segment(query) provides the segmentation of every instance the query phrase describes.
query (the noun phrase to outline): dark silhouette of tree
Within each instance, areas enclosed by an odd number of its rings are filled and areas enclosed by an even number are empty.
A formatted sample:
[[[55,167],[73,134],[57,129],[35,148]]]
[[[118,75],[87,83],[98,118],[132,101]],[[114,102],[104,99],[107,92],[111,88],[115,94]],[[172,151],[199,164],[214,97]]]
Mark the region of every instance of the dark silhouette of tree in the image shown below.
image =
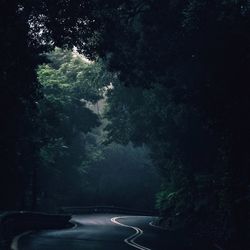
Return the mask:
[[[218,219],[206,221],[208,237],[228,239],[228,247],[235,249],[247,249],[249,211],[249,145],[249,89],[248,85],[249,57],[249,3],[245,1],[205,1],[126,1],[112,2],[99,1],[100,11],[99,27],[95,30],[96,46],[99,55],[104,58],[111,71],[117,72],[119,80],[127,86],[152,88],[149,92],[153,93],[152,114],[146,107],[149,100],[135,88],[121,90],[118,83],[110,99],[111,107],[108,116],[112,122],[108,129],[111,140],[126,142],[130,140],[148,142],[154,152],[158,154],[156,161],[166,179],[164,183],[166,188],[171,182],[171,174],[179,184],[165,193],[167,199],[176,204],[187,195],[186,212],[201,220],[200,214],[204,218],[209,214]],[[209,226],[214,223],[221,234],[213,233]],[[198,203],[211,203],[211,209],[202,208]],[[213,195],[204,202],[202,197],[208,193]],[[157,92],[157,85],[161,85],[160,92]],[[177,123],[181,118],[182,124]],[[227,228],[224,232],[220,228]],[[206,178],[201,177],[205,174]]]
[[[35,195],[36,166],[32,163],[37,161],[38,153],[42,145],[36,130],[39,123],[37,102],[41,99],[41,88],[36,78],[36,69],[43,59],[41,52],[50,50],[56,46],[67,48],[75,47],[89,59],[96,60],[100,57],[114,75],[108,97],[108,109],[106,115],[110,122],[107,126],[108,142],[127,143],[132,140],[135,144],[147,143],[152,152],[152,158],[163,177],[162,191],[158,196],[157,203],[163,214],[171,219],[171,225],[184,226],[191,225],[194,231],[204,232],[204,236],[220,242],[230,249],[249,249],[249,185],[249,157],[250,123],[249,112],[250,106],[248,81],[250,45],[249,37],[250,17],[249,0],[215,1],[202,0],[176,1],[145,0],[79,1],[26,0],[22,1],[1,2],[0,28],[1,38],[0,104],[2,117],[0,138],[1,142],[1,209],[21,207],[25,196],[32,190]],[[10,190],[7,196],[5,189]]]

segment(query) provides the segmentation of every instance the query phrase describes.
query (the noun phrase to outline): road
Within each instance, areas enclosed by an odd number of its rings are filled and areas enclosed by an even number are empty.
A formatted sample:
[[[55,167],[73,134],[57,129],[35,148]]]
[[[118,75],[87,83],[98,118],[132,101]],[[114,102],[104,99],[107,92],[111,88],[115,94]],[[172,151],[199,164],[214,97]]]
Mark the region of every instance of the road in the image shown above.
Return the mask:
[[[158,228],[151,226],[150,223],[156,218],[147,216],[132,216],[109,214],[94,214],[90,215],[77,215],[73,216],[71,221],[75,226],[69,229],[57,230],[47,230],[35,232],[28,232],[15,239],[13,246],[15,250],[89,250],[130,250],[134,249],[145,250],[183,250],[187,249],[184,244],[170,233]]]

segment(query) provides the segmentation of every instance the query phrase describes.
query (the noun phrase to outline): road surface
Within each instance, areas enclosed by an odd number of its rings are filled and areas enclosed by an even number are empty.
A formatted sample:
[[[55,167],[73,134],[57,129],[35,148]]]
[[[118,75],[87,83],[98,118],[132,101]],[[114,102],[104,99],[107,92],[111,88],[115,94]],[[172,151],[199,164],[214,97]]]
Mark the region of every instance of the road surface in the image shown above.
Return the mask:
[[[16,238],[12,245],[13,249],[18,250],[99,250],[131,250],[135,249],[144,250],[182,250],[189,249],[170,233],[161,229],[154,227],[149,224],[156,218],[147,216],[130,216],[110,214],[95,214],[91,215],[77,215],[73,216],[71,221],[75,226],[69,229],[59,230],[47,230],[35,232],[28,232]]]

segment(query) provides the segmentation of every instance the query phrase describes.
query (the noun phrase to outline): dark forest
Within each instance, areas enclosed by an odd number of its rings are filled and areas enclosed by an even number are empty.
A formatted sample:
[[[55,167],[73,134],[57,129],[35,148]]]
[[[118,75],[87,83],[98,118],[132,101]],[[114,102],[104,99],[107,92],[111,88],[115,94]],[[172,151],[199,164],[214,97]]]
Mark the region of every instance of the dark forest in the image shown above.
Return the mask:
[[[0,114],[0,212],[25,211],[57,214],[62,207],[108,206],[157,212],[157,225],[167,232],[186,235],[193,249],[196,241],[204,250],[211,243],[211,249],[228,250],[250,250],[250,43],[250,0],[86,0],[0,0]],[[163,242],[159,249],[170,249]]]

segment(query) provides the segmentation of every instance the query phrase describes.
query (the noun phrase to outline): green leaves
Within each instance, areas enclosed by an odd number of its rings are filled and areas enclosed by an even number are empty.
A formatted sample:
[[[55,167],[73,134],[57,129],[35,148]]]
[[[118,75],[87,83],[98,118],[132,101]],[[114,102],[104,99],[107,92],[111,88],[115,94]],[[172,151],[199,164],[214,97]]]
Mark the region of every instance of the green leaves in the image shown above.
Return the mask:
[[[102,152],[97,150],[97,147],[90,148],[86,141],[86,134],[101,124],[98,115],[88,108],[87,104],[91,102],[94,106],[103,96],[103,89],[106,84],[109,84],[108,77],[101,63],[89,62],[76,52],[71,52],[57,48],[46,56],[51,62],[39,66],[37,72],[38,79],[42,86],[44,97],[38,103],[41,134],[40,134],[43,145],[40,150],[40,160],[43,167],[41,170],[41,185],[44,192],[52,192],[54,203],[56,203],[60,200],[69,200],[73,193],[82,193],[86,180],[82,177],[86,172],[86,165],[92,164],[100,159]],[[62,197],[60,188],[53,190],[53,185],[61,186],[63,182],[65,186],[64,192],[65,197]]]

